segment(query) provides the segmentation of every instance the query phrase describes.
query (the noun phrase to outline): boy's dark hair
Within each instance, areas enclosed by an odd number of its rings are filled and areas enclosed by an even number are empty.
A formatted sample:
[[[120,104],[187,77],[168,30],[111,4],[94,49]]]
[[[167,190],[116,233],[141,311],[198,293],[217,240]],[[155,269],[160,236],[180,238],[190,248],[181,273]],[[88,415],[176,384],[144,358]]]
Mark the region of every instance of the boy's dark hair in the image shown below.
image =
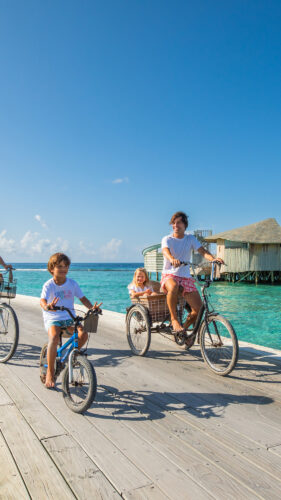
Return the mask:
[[[184,212],[180,211],[177,212],[173,214],[169,223],[169,224],[173,224],[176,218],[181,217],[183,223],[184,223],[186,229],[188,226],[188,217]]]
[[[47,267],[49,272],[52,274],[52,272],[55,266],[60,264],[62,262],[66,263],[65,264],[65,265],[70,266],[71,262],[69,258],[69,257],[62,253],[58,252],[51,256],[48,262],[48,266]]]

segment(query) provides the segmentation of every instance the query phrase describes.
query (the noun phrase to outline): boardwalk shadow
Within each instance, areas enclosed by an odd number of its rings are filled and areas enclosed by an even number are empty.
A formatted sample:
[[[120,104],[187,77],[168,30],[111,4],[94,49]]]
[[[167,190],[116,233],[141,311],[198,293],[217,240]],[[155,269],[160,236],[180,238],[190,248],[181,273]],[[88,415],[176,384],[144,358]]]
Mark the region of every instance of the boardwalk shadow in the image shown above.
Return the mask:
[[[281,372],[281,359],[272,355],[269,352],[260,350],[249,350],[242,347],[240,351],[239,359],[235,370],[230,375],[232,379],[240,379],[248,381],[276,384],[280,384],[281,380],[280,376]],[[238,376],[240,372],[241,376]]]
[[[137,356],[133,355],[131,349],[117,349],[95,348],[88,348],[87,352],[95,367],[111,366],[111,367],[120,365],[124,360],[132,359],[137,359]],[[164,360],[171,359],[179,360],[177,359],[186,353],[175,348],[175,350],[165,351],[155,351],[151,349],[146,355],[145,358],[163,359]],[[199,356],[199,352],[193,353],[194,358]]]
[[[88,412],[89,416],[102,419],[110,419],[117,418],[123,420],[127,420],[140,421],[149,419],[152,420],[158,420],[164,418],[166,413],[175,413],[183,410],[195,416],[200,419],[219,418],[223,416],[225,408],[231,405],[237,404],[266,405],[274,402],[273,398],[251,395],[242,395],[218,393],[165,393],[149,391],[119,391],[114,387],[104,385],[98,392],[95,403],[98,403],[98,411],[96,405]]]
[[[24,366],[27,367],[33,367],[37,364],[39,363],[40,354],[41,350],[41,347],[36,346],[28,344],[18,344],[17,348],[13,356],[9,362],[9,364],[18,365],[22,365],[24,361]]]

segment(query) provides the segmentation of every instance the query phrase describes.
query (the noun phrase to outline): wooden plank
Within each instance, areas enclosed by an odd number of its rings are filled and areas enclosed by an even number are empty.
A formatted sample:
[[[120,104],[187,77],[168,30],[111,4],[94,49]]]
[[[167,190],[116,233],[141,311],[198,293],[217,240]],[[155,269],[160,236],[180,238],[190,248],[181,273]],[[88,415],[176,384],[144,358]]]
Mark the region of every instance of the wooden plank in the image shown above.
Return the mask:
[[[57,419],[65,429],[81,446],[91,459],[104,474],[117,491],[122,494],[151,484],[151,480],[122,453],[122,451],[104,435],[96,429],[82,416],[71,412],[66,406],[61,395],[58,391],[49,391],[44,388],[38,379],[34,375],[34,369],[29,368],[27,369],[21,365],[13,365],[12,369],[23,382],[27,384],[40,400]]]
[[[153,484],[137,489],[136,489],[126,493],[124,497],[127,500],[166,500],[170,497],[168,497]]]
[[[194,481],[217,499],[223,500],[234,495],[235,498],[247,498],[257,499],[257,495],[249,488],[234,478],[233,474],[227,472],[221,465],[221,461],[214,459],[214,454],[204,454],[194,446],[188,445],[181,437],[181,432],[185,431],[186,424],[182,426],[184,430],[178,433],[174,431],[176,423],[173,418],[173,426],[167,430],[167,428],[157,424],[157,419],[155,422],[133,413],[128,401],[124,401],[122,407],[122,418],[120,415],[120,411],[116,411],[110,399],[106,394],[100,397],[101,403],[93,411],[94,416],[98,415],[100,417],[95,425],[110,421],[100,418],[104,414],[110,414],[118,420],[122,420],[122,426],[125,427],[125,433],[130,437],[130,431],[135,434],[131,441],[136,441],[136,436],[145,441],[154,449],[160,452],[161,456],[166,458],[167,465],[171,462],[188,475]],[[119,426],[118,433],[121,440],[122,434]],[[182,498],[179,493],[174,490],[178,498]],[[169,493],[159,482],[160,487]],[[217,443],[212,452],[218,447]]]
[[[121,498],[114,488],[89,457],[71,436],[65,435],[42,440],[44,445],[72,490],[79,499],[83,499],[93,498],[96,500]]]
[[[0,365],[0,377],[1,383],[26,420],[40,440],[48,437],[62,435],[60,434],[65,434],[65,430],[62,425],[61,425],[38,399],[14,373],[8,365]],[[39,375],[39,370],[34,375]]]
[[[8,446],[13,456],[21,475],[24,479],[28,491],[31,497],[36,498],[40,498],[57,499],[58,496],[67,499],[73,499],[74,496],[42,445],[15,406],[10,405],[0,406],[0,420],[1,430]]]
[[[217,466],[220,471],[216,471],[219,479],[221,480],[212,482],[212,477],[210,473],[209,486],[209,491],[214,494],[212,487],[216,488],[215,494],[216,498],[225,498],[224,485],[224,481],[229,483],[229,488],[235,490],[235,484],[237,493],[240,487],[243,492],[237,494],[238,499],[245,496],[245,488],[249,488],[248,497],[251,494],[255,496],[256,484],[259,483],[259,491],[266,494],[269,490],[272,497],[277,499],[279,494],[281,485],[279,479],[275,476],[275,481],[263,469],[261,478],[261,469],[254,464],[244,458],[242,454],[237,455],[236,453],[204,432],[198,432],[198,429],[192,429],[186,425],[186,422],[174,418],[175,416],[165,412],[165,418],[159,418],[158,399],[156,405],[154,399],[156,421],[157,425],[163,428],[162,432],[157,436],[157,445],[164,453],[165,449],[165,445],[169,447],[167,451],[169,457],[174,457],[174,462],[183,467],[185,466],[182,460],[185,456],[185,461],[195,475],[199,472],[197,479],[199,484],[201,472],[202,482],[207,474],[202,472],[204,463],[201,458],[202,464],[198,458],[198,453],[210,463]],[[148,427],[142,430],[144,418],[135,424],[134,419],[129,419],[129,415],[123,408],[122,415],[126,422],[130,422],[130,427],[135,427],[135,432],[141,432],[143,437],[146,435],[150,442],[154,443],[156,438],[155,430],[151,431]],[[182,442],[185,446],[179,446],[173,441],[172,437],[179,437]],[[166,398],[165,408],[169,399],[168,395],[163,395],[163,399]],[[194,472],[190,464],[197,465]],[[125,398],[126,402],[129,403],[129,397]],[[116,411],[117,418],[121,411]],[[136,400],[132,402],[138,407]],[[186,445],[191,450],[185,450]],[[222,487],[218,491],[218,485]],[[181,415],[184,411],[185,410],[181,410]],[[239,440],[239,434],[236,439]]]
[[[3,382],[1,379],[0,392],[0,405],[14,404],[11,398],[9,396],[5,390],[3,386]]]
[[[24,483],[20,475],[17,467],[6,443],[1,432],[0,433],[0,499],[11,500],[15,499],[19,500],[25,500],[30,498],[28,494]]]
[[[172,498],[182,499],[186,498],[186,492],[189,492],[190,498],[205,499],[214,497],[206,488],[191,477],[187,470],[184,470],[166,456],[161,453],[141,436],[133,432],[128,426],[123,424],[120,420],[116,420],[113,425],[112,420],[108,418],[95,418],[97,413],[97,407],[92,412],[94,416],[88,418],[93,426],[97,428],[109,437],[137,467],[141,468],[150,479],[168,496]],[[202,471],[204,467],[202,463]]]

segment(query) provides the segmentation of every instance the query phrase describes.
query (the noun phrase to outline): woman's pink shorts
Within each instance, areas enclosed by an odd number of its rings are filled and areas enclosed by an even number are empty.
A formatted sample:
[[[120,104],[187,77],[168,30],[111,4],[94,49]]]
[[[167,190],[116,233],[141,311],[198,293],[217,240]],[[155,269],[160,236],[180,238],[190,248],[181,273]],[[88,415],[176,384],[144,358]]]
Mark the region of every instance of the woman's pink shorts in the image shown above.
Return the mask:
[[[195,284],[195,279],[190,277],[189,278],[181,277],[176,275],[170,274],[162,274],[161,281],[161,286],[164,292],[167,293],[166,289],[165,288],[165,283],[167,280],[172,278],[178,285],[183,287],[183,292],[186,293],[190,293],[196,291],[197,291]]]

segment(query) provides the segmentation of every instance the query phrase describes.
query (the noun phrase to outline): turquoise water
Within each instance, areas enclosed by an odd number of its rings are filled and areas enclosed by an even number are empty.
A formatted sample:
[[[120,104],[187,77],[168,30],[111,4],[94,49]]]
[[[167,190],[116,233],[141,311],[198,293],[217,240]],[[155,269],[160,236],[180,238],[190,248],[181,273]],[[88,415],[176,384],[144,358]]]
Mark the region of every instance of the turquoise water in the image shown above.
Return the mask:
[[[242,340],[274,348],[281,349],[281,327],[280,320],[281,290],[280,286],[225,283],[214,283],[209,289],[210,301],[218,312],[226,316],[233,324],[238,336]],[[103,308],[124,313],[130,302],[126,286],[132,279],[134,271],[142,263],[118,264],[102,264],[85,263],[81,264],[72,264],[68,275],[77,281],[85,294],[92,301],[103,301]],[[13,273],[18,281],[17,293],[25,295],[40,296],[43,284],[51,277],[46,268],[46,264],[13,264],[17,270]]]

